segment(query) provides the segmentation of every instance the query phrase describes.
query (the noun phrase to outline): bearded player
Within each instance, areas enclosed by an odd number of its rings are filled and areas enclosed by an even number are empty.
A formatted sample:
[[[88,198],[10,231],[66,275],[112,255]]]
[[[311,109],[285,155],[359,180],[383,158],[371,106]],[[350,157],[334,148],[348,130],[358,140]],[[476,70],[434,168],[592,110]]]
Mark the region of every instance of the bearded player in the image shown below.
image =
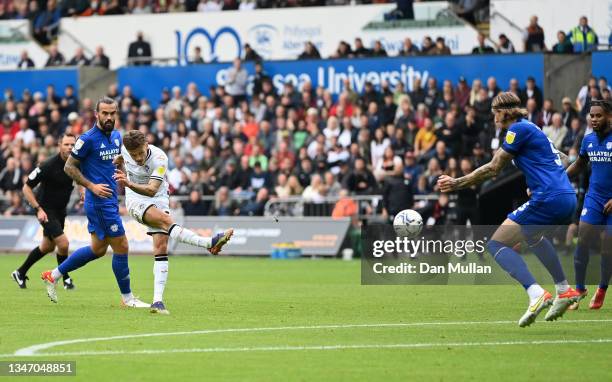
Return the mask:
[[[61,277],[105,255],[109,246],[113,249],[112,267],[121,295],[121,305],[138,308],[148,308],[149,304],[142,302],[132,294],[128,261],[128,243],[120,215],[115,181],[113,177],[115,169],[113,159],[119,154],[121,146],[121,136],[115,129],[115,122],[118,115],[118,104],[110,97],[103,97],[97,102],[95,111],[96,121],[92,128],[80,136],[76,142],[64,167],[64,172],[78,184],[86,188],[86,192],[84,206],[88,222],[88,230],[91,236],[91,245],[78,249],[56,268],[42,273],[41,277],[47,288],[47,293],[52,302],[57,303],[56,284]]]
[[[207,249],[215,256],[230,239],[233,233],[232,229],[216,234],[213,238],[200,236],[192,231],[174,223],[169,214],[169,207],[168,184],[166,178],[168,159],[165,153],[160,149],[147,143],[143,132],[132,130],[124,134],[121,155],[117,156],[114,162],[118,167],[113,178],[126,189],[126,206],[130,215],[139,222],[147,227],[147,233],[153,237],[154,257],[154,297],[151,309],[152,313],[170,314],[163,302],[163,295],[168,275],[168,253],[167,249],[169,237],[184,243]]]
[[[524,174],[531,192],[531,199],[509,215],[493,235],[487,246],[497,263],[524,287],[529,297],[529,307],[518,323],[520,327],[526,327],[535,322],[537,315],[547,307],[551,306],[545,317],[547,321],[555,320],[563,315],[570,305],[579,299],[580,294],[569,286],[557,254],[551,243],[542,233],[541,226],[563,224],[570,222],[576,208],[576,198],[575,193],[564,170],[563,161],[565,155],[557,151],[539,127],[526,120],[527,111],[521,108],[520,99],[511,92],[503,92],[494,98],[492,104],[495,122],[507,131],[502,147],[496,151],[491,161],[465,176],[456,179],[445,175],[439,177],[438,184],[442,192],[451,192],[478,184],[497,175],[507,165],[512,161]],[[541,287],[536,281],[522,258],[512,247],[524,239],[551,275],[555,283],[556,297]]]
[[[612,106],[609,100],[593,100],[589,112],[593,132],[585,136],[581,144],[580,154],[576,161],[567,168],[568,177],[573,177],[586,169],[589,162],[591,163],[591,174],[589,180],[589,188],[586,194],[579,224],[578,243],[574,257],[574,263],[576,282],[576,289],[583,299],[587,294],[585,283],[587,266],[589,261],[589,242],[598,242],[604,226],[606,226],[602,243],[600,283],[589,305],[590,309],[600,309],[603,305],[610,278],[612,273],[612,223],[612,127],[609,122],[612,115]],[[576,310],[579,303],[575,303],[571,308]]]

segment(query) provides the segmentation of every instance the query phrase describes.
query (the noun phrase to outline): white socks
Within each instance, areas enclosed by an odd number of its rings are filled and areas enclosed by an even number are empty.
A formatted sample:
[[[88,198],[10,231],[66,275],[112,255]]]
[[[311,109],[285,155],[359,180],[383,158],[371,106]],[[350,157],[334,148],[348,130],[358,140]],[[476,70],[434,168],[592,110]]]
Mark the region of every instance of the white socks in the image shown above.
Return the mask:
[[[133,293],[131,292],[127,294],[121,294],[123,301],[126,302],[132,300],[134,297]]]
[[[570,287],[567,280],[562,280],[564,281],[555,284],[555,287],[557,295],[562,294],[568,291]]]
[[[153,302],[163,301],[163,295],[168,276],[168,256],[165,254],[161,254],[155,256],[153,271],[154,275],[154,295]]]
[[[63,276],[61,272],[57,269],[59,268],[54,268],[56,269],[53,269],[51,274],[53,278],[56,282]]]
[[[168,232],[169,236],[174,239],[187,244],[208,249],[212,244],[212,237],[205,237],[198,235],[194,232],[177,224],[173,224],[170,228]]]
[[[531,305],[536,302],[538,298],[540,298],[545,291],[540,285],[536,283],[537,284],[532,284],[527,290],[527,292],[529,296],[530,301],[530,305]]]

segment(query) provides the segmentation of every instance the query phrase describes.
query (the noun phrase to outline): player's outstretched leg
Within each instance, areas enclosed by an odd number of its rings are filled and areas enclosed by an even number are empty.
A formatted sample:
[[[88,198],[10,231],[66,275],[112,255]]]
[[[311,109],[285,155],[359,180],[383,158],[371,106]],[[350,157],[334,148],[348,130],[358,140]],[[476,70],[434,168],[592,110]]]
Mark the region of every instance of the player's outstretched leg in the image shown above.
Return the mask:
[[[45,284],[47,289],[47,293],[52,302],[57,302],[57,297],[56,284],[61,277],[69,272],[77,269],[98,258],[91,246],[87,246],[78,249],[57,267],[51,271],[46,271],[41,274],[41,278]]]
[[[194,232],[180,225],[175,223],[169,215],[153,205],[146,209],[145,213],[141,220],[145,224],[151,227],[158,228],[168,232],[169,237],[186,244],[208,249],[211,254],[216,255],[220,252],[222,248],[230,239],[233,234],[233,229],[226,230],[225,232],[219,233],[212,237],[207,237],[201,236]]]
[[[529,271],[526,264],[519,254],[507,245],[495,240],[490,240],[487,247],[497,263],[526,289],[529,297],[529,305],[527,310],[524,315],[520,318],[518,323],[520,327],[526,327],[534,323],[539,313],[551,304],[553,299],[552,295],[537,284],[533,276]]]

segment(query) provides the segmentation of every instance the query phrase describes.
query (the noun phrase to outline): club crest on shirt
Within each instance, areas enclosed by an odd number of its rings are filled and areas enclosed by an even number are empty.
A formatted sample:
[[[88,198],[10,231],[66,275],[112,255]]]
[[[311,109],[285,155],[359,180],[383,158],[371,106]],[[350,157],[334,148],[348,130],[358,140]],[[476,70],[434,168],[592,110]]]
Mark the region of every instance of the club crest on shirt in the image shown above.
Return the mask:
[[[512,144],[514,142],[516,135],[516,133],[514,132],[508,131],[505,139],[508,144]]]
[[[115,145],[119,147],[120,145],[119,139],[116,138],[114,139]]]
[[[606,148],[609,150],[612,149],[612,142],[607,142],[606,144]]]

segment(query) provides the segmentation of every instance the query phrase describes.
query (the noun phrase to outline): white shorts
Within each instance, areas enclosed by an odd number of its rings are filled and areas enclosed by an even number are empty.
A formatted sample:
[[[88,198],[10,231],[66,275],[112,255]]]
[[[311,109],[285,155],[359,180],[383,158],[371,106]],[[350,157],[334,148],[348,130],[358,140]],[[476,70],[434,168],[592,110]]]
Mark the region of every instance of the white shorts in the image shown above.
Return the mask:
[[[168,214],[170,214],[169,203],[169,198],[167,197],[126,197],[126,207],[130,216],[147,227],[147,234],[154,234],[159,233],[168,234],[164,230],[146,225],[143,221],[144,215],[148,208],[155,207]]]

